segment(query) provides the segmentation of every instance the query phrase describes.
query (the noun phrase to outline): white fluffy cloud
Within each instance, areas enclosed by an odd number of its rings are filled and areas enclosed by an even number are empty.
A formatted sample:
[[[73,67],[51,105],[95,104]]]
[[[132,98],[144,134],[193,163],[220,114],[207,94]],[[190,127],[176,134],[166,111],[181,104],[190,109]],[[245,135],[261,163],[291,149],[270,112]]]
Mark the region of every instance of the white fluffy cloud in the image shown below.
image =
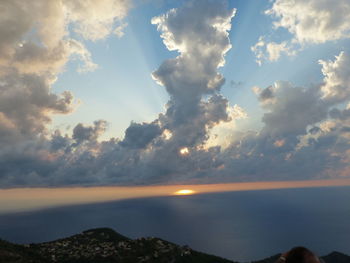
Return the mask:
[[[334,61],[326,61],[320,60],[319,62],[322,66],[322,72],[324,76],[324,83],[322,86],[322,91],[324,95],[324,99],[333,101],[338,102],[344,102],[350,98],[350,55],[345,52],[341,52],[335,59]]]
[[[153,73],[153,76],[158,82],[166,87],[168,92],[175,97],[179,96],[183,97],[188,95],[193,98],[197,97],[203,94],[212,93],[222,86],[223,76],[217,72],[217,68],[223,66],[225,62],[224,56],[231,47],[227,32],[231,29],[231,20],[235,13],[235,9],[229,10],[224,2],[213,3],[209,1],[191,1],[180,9],[173,9],[164,15],[152,19],[152,23],[157,25],[158,30],[162,32],[161,36],[166,47],[171,51],[176,50],[180,52],[179,56],[163,63],[159,69]]]
[[[339,0],[335,1],[331,0],[310,0],[306,1],[302,0],[276,0],[271,9],[267,10],[266,13],[277,18],[277,21],[273,23],[276,28],[280,27],[285,28],[290,32],[299,43],[323,43],[327,41],[340,39],[350,37],[350,2],[347,0]]]
[[[251,48],[252,52],[254,52],[256,56],[256,62],[260,65],[262,65],[263,61],[267,60],[273,62],[273,61],[277,61],[283,53],[289,55],[295,55],[296,52],[290,47],[286,41],[281,42],[281,43],[272,42],[268,42],[263,38],[265,37],[260,37],[258,42],[253,46]]]
[[[59,95],[51,93],[51,86],[69,59],[78,59],[83,63],[77,70],[82,72],[93,70],[98,66],[92,62],[91,55],[82,42],[72,38],[68,29],[70,25],[86,39],[98,40],[113,32],[114,21],[119,21],[124,17],[129,6],[128,1],[120,0],[87,1],[71,0],[54,0],[50,1],[42,0],[25,1],[15,0],[0,1],[0,102],[1,123],[6,123],[6,127],[12,127],[17,133],[26,134],[30,133],[34,136],[46,133],[45,127],[50,121],[51,114],[56,113],[67,114],[73,109],[73,95],[67,91]]]
[[[121,29],[120,25],[115,26],[115,22],[121,21],[126,15],[128,10],[131,6],[131,2],[127,0],[62,0],[62,3],[66,9],[66,14],[69,21],[74,23],[74,30],[85,38],[85,39],[96,40],[104,38],[116,29],[122,34],[122,31],[126,24]]]
[[[258,63],[264,60],[274,61],[278,59],[280,54],[284,53],[288,55],[292,55],[304,46],[308,44],[318,44],[350,37],[350,1],[346,0],[307,0],[275,0],[271,8],[264,13],[276,19],[273,24],[275,29],[282,28],[288,30],[292,37],[289,41],[284,41],[280,43],[276,43],[272,41],[267,41],[262,38],[252,47],[252,51],[256,54]]]
[[[125,16],[129,6],[129,1],[123,0],[82,1],[76,0],[59,0],[47,1],[43,0],[25,1],[16,0],[10,1],[5,0],[0,2],[0,32],[1,36],[0,43],[0,60],[1,74],[5,73],[7,68],[16,68],[19,72],[26,73],[41,73],[45,71],[56,73],[65,65],[71,55],[77,55],[85,63],[84,70],[92,70],[96,67],[91,60],[91,55],[81,42],[71,38],[67,28],[70,26],[85,39],[97,40],[105,37],[114,31],[115,22],[120,21]]]

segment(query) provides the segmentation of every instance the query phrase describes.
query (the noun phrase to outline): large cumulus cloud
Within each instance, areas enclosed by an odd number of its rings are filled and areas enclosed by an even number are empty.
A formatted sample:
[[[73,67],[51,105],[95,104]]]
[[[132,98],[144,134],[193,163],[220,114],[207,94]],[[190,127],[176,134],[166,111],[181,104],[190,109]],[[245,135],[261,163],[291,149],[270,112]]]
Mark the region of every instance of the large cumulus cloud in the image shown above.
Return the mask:
[[[6,0],[0,2],[0,92],[0,110],[2,126],[11,129],[12,136],[31,136],[46,135],[46,125],[50,122],[52,114],[65,114],[71,112],[74,106],[73,96],[70,92],[66,91],[61,94],[52,94],[51,86],[69,59],[78,57],[82,63],[79,71],[86,71],[94,70],[96,66],[91,59],[91,55],[82,42],[72,38],[67,27],[71,26],[86,39],[98,40],[112,32],[115,20],[120,20],[125,16],[129,3],[121,0],[90,1],[66,0],[48,1],[42,0],[28,1]]]
[[[50,151],[50,136],[48,128],[53,114],[67,114],[73,111],[76,105],[72,94],[68,91],[58,94],[51,92],[51,86],[56,80],[58,74],[63,70],[66,63],[71,59],[77,59],[81,62],[78,70],[82,72],[94,70],[97,66],[91,59],[91,55],[83,43],[84,40],[97,40],[105,37],[112,32],[121,23],[130,5],[129,1],[119,0],[88,1],[70,0],[56,0],[52,1],[38,0],[30,1],[6,0],[0,2],[0,144],[1,172],[3,185],[22,182],[22,184],[40,184],[42,175],[48,176],[56,166],[55,160],[60,153]],[[79,40],[72,37],[71,30],[81,35]]]
[[[18,178],[25,178],[25,173],[41,178],[41,184],[56,184],[85,183],[103,184],[110,182],[119,183],[175,181],[181,175],[192,174],[194,170],[206,170],[202,167],[218,166],[211,157],[218,148],[206,149],[204,145],[209,136],[209,130],[220,123],[233,121],[234,115],[228,100],[218,93],[225,79],[217,70],[224,65],[224,56],[231,47],[228,35],[235,10],[229,9],[226,1],[207,1],[190,1],[180,8],[171,10],[163,15],[153,18],[152,23],[156,25],[167,48],[180,52],[177,57],[167,60],[152,74],[154,79],[168,90],[170,99],[166,106],[166,112],[151,123],[133,123],[126,130],[124,140],[113,139],[99,143],[98,136],[105,128],[105,123],[95,122],[93,126],[78,124],[73,130],[73,136],[63,135],[58,130],[50,137],[40,138],[40,150],[45,159],[36,158],[45,162],[50,161],[45,172],[30,165],[30,169],[21,171],[20,164],[18,171],[11,174],[3,172],[2,180],[10,185],[12,177],[15,185]],[[112,16],[108,10],[104,21],[97,21],[95,16],[91,16],[85,4],[93,2],[64,1],[59,3],[68,10],[65,17],[72,23],[75,31],[90,40],[105,36],[105,30],[111,30]],[[61,43],[73,45],[75,52],[89,65],[89,54],[81,49],[78,41],[62,38],[68,34],[62,29],[55,41],[48,37],[53,48]],[[17,49],[24,47],[24,42],[17,48],[14,40],[8,44],[9,55],[5,65],[12,64]],[[67,113],[72,100],[67,94],[58,100],[70,104],[60,111]],[[38,2],[38,12],[42,12],[48,3]],[[103,29],[86,32],[91,24]],[[115,15],[118,19],[124,15],[120,7]],[[2,119],[10,128],[11,124],[3,113]],[[49,8],[58,12],[63,11],[54,5]],[[41,74],[41,70],[33,69],[30,73]],[[9,6],[19,12],[19,2],[17,7]],[[58,103],[52,103],[54,108],[62,105]],[[94,31],[101,32],[101,36],[94,35]],[[57,21],[60,25],[68,23],[64,21]],[[33,151],[34,156],[38,157],[38,151]],[[48,116],[43,106],[41,111]],[[185,148],[186,156],[180,153]],[[39,28],[39,32],[48,30]],[[20,72],[21,68],[16,68],[16,72]],[[36,16],[30,18],[35,22]],[[29,72],[22,72],[19,74],[29,74]],[[20,160],[26,160],[24,155]],[[46,15],[52,18],[53,14]],[[28,181],[30,185],[30,175]]]
[[[348,176],[349,168],[348,164],[349,156],[349,141],[348,106],[344,108],[344,103],[349,103],[348,74],[341,74],[347,71],[350,63],[344,63],[349,54],[342,52],[332,61],[321,61],[322,71],[325,76],[323,83],[309,87],[296,87],[287,82],[278,82],[264,89],[254,88],[262,107],[266,110],[261,120],[264,125],[259,132],[244,133],[241,137],[220,155],[224,164],[229,169],[224,169],[220,172],[226,179],[235,176],[244,180],[262,178],[266,180],[275,180],[335,178],[341,176]]]
[[[350,37],[350,5],[349,1],[345,0],[334,1],[330,0],[313,0],[309,1],[297,0],[276,0],[273,4],[272,8],[265,12],[269,15],[274,15],[278,20],[274,23],[275,27],[283,27],[293,34],[296,40],[300,42],[322,43],[331,40],[336,40]]]
[[[228,101],[218,94],[225,78],[216,70],[224,64],[224,56],[231,47],[228,35],[231,25],[231,20],[235,13],[235,9],[229,9],[225,1],[214,2],[210,1],[191,1],[181,8],[171,10],[164,15],[152,19],[152,23],[157,25],[158,30],[162,32],[161,36],[168,50],[176,50],[181,54],[175,58],[167,60],[151,75],[157,82],[165,87],[171,97],[167,105],[166,114],[160,117],[162,125],[173,133],[170,142],[176,147],[194,147],[201,144],[207,137],[207,130],[221,121],[228,121]],[[203,95],[211,95],[207,100],[203,100]]]

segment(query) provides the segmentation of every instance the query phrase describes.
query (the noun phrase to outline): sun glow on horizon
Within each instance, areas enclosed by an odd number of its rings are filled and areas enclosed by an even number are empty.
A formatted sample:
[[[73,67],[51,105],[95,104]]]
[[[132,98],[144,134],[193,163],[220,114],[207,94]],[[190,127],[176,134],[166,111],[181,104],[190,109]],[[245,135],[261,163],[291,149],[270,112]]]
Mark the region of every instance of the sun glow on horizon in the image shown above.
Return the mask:
[[[196,192],[190,189],[182,189],[177,191],[173,194],[178,195],[192,195],[196,193]]]
[[[52,207],[93,203],[139,198],[170,196],[190,195],[242,191],[266,190],[281,189],[302,188],[319,187],[350,186],[350,179],[335,179],[333,180],[292,181],[247,182],[233,183],[209,184],[175,185],[139,186],[112,186],[90,187],[76,187],[54,188],[24,188],[0,189],[0,214],[5,213],[13,212],[30,211]]]

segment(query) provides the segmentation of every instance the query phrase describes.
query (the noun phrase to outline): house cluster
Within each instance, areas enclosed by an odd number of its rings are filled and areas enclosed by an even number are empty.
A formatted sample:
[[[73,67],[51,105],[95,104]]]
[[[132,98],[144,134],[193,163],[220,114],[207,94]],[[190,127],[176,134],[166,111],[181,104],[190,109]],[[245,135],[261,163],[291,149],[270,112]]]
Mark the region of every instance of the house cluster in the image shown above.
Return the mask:
[[[54,262],[61,262],[62,260],[93,259],[102,258],[115,259],[117,263],[122,260],[126,261],[142,263],[158,261],[163,261],[160,259],[166,258],[171,261],[166,261],[168,262],[175,261],[175,258],[191,255],[191,249],[186,246],[181,247],[171,243],[164,241],[160,239],[151,237],[132,240],[127,239],[118,241],[109,239],[107,235],[103,233],[95,236],[93,233],[86,232],[84,233],[64,239],[51,242],[30,245],[31,247],[36,249],[42,255]]]
[[[67,240],[45,243],[39,245],[35,245],[39,251],[40,255],[45,255],[55,262],[60,262],[63,258],[64,260],[68,259],[93,258],[100,257],[105,258],[119,255],[118,254],[118,249],[113,242],[100,242],[92,238],[89,243],[82,243],[77,240]]]

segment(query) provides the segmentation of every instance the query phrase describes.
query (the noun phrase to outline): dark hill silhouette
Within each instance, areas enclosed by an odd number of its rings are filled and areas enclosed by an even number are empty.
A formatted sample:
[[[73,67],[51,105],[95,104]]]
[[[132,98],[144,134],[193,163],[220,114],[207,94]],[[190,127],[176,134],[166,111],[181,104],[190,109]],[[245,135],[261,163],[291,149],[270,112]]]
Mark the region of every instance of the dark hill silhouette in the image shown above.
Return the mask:
[[[99,228],[97,229],[91,229],[70,237],[65,238],[43,243],[23,245],[14,244],[6,241],[0,240],[0,263],[52,263],[56,262],[63,263],[233,263],[233,261],[210,255],[193,250],[187,246],[180,246],[158,238],[151,237],[132,240],[108,228]],[[328,255],[323,257],[326,263],[350,263],[350,257],[338,252],[333,252]],[[275,262],[279,255],[277,255],[258,261],[253,263],[271,263]]]

